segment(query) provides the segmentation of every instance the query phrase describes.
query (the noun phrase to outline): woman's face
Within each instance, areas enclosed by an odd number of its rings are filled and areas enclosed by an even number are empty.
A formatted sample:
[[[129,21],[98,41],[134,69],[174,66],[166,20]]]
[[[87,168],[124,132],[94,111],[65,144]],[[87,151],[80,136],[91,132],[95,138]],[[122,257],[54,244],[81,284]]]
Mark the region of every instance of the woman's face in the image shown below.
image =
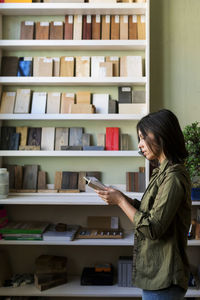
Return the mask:
[[[145,157],[149,160],[151,160],[158,159],[152,151],[148,146],[140,130],[138,132],[139,140],[138,149],[139,147]],[[148,133],[148,137],[153,141],[154,139],[154,135],[152,133]]]

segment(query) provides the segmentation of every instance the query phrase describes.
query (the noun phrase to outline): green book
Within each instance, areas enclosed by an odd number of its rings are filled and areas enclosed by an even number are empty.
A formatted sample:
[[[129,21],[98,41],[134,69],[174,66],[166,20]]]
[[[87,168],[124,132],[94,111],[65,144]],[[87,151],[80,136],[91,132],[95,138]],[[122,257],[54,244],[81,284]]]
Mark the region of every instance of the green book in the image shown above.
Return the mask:
[[[25,233],[32,234],[42,234],[47,227],[48,227],[49,223],[45,222],[34,222],[16,221],[11,221],[13,222],[9,222],[2,228],[0,228],[0,233],[3,234],[7,234],[12,233],[17,234],[17,233],[21,234]]]

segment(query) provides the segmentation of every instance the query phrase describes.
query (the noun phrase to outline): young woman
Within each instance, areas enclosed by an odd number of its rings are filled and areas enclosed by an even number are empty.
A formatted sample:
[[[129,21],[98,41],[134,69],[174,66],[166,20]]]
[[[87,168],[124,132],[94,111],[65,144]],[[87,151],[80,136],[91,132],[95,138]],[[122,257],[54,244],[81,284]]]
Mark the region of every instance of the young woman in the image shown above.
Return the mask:
[[[151,113],[140,120],[137,126],[137,130],[139,142],[138,147],[146,158],[152,162],[157,161],[160,165],[153,172],[148,186],[141,200],[131,199],[118,190],[109,187],[104,191],[96,191],[101,198],[109,205],[118,205],[133,223],[134,237],[133,264],[133,284],[142,289],[142,294],[143,300],[179,300],[183,299],[188,286],[189,274],[189,266],[186,253],[187,241],[187,236],[191,220],[191,213],[190,180],[184,166],[184,160],[187,156],[183,135],[178,121],[175,115],[169,110],[164,109],[155,113]]]

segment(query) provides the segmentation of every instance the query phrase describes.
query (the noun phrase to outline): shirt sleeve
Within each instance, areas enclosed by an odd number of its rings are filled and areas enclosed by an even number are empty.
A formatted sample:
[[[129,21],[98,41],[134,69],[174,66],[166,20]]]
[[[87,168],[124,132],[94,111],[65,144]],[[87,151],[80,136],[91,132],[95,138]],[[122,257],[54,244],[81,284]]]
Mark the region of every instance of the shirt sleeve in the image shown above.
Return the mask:
[[[152,239],[157,239],[161,237],[165,232],[171,223],[177,211],[177,210],[181,203],[182,199],[184,199],[184,188],[179,177],[173,173],[169,173],[159,187],[158,192],[153,205],[152,209],[147,213],[137,210],[134,217],[133,224],[133,228],[135,233],[141,234],[147,238]]]

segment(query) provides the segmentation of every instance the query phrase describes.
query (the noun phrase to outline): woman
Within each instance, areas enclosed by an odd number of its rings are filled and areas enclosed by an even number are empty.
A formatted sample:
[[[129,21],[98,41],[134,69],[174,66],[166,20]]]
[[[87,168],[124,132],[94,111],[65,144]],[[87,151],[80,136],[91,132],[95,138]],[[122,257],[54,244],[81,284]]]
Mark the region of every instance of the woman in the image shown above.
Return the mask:
[[[186,253],[187,237],[191,219],[191,213],[190,180],[184,166],[184,160],[187,156],[183,135],[178,121],[175,115],[169,110],[163,109],[155,113],[151,113],[140,120],[137,126],[137,130],[139,142],[138,147],[146,158],[152,162],[158,162],[159,166],[153,172],[148,186],[142,198],[141,202],[135,199],[131,199],[118,190],[109,187],[102,191],[96,191],[101,198],[109,205],[118,205],[133,223],[134,237],[133,266],[133,284],[138,287],[142,288],[142,295],[144,300],[179,300],[183,299],[187,289],[189,276],[189,266]]]

